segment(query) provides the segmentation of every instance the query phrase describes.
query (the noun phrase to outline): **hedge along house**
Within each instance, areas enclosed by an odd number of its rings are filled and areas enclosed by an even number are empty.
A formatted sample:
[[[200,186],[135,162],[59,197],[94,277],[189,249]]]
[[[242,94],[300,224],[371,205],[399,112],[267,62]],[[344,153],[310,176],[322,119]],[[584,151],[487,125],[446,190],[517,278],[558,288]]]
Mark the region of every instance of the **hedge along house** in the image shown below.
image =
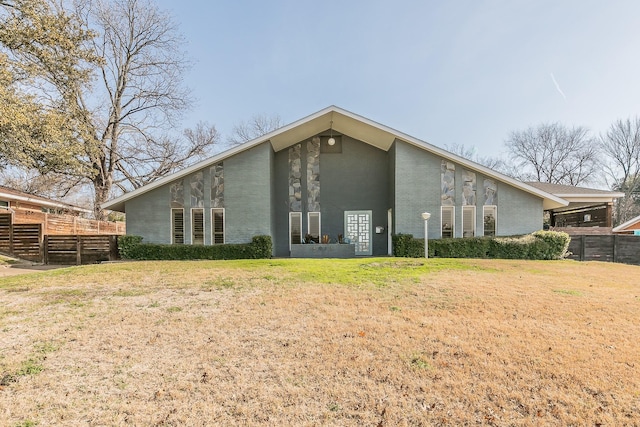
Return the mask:
[[[127,234],[142,236],[148,243],[201,244],[245,243],[258,234],[272,236],[275,256],[288,257],[304,240],[318,242],[326,235],[335,243],[341,235],[353,244],[355,255],[391,255],[391,236],[395,233],[413,234],[416,238],[425,236],[421,212],[432,213],[428,226],[429,238],[526,234],[542,228],[544,210],[568,205],[565,200],[501,174],[427,143],[337,107],[331,106],[277,130],[216,155],[206,160],[121,196],[105,204],[104,208],[127,213]]]

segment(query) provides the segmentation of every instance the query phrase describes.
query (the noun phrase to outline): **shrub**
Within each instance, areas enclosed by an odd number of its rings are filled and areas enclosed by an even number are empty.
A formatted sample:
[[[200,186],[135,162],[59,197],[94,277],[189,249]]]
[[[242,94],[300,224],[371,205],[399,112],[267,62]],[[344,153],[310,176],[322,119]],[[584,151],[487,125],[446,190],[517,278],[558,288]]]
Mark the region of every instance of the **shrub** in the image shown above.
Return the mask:
[[[541,231],[533,232],[533,236],[540,241],[546,243],[546,247],[542,252],[539,259],[561,259],[566,257],[568,253],[568,248],[571,240],[570,235],[565,232]]]
[[[440,239],[429,240],[429,257],[455,258],[488,258],[511,259],[536,259],[541,260],[560,259],[565,257],[570,240],[569,234],[549,231],[539,231],[532,234],[522,236],[502,237],[487,237]],[[393,245],[394,255],[400,257],[424,257],[424,239],[415,239],[411,234],[398,234],[393,237]]]
[[[140,245],[143,239],[141,236],[131,235],[122,235],[118,237],[118,249],[121,259],[132,259],[130,253],[130,252],[135,246]]]
[[[424,257],[424,239],[414,239],[411,234],[400,234],[392,236],[393,250],[394,255],[400,257],[411,257],[415,258]]]
[[[148,260],[188,260],[205,259],[210,260],[270,258],[272,253],[272,242],[270,236],[254,236],[251,243],[241,244],[231,244],[204,246],[205,245],[180,245],[158,244],[141,243],[142,238],[138,236],[121,236],[130,238],[125,240],[125,246],[120,248],[120,254],[123,259]]]

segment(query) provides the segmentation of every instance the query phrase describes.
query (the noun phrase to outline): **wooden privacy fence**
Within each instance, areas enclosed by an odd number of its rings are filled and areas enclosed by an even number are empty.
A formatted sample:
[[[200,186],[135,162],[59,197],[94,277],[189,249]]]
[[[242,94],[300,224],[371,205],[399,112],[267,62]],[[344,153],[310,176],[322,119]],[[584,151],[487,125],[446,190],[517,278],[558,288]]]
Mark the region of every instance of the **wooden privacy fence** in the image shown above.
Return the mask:
[[[0,252],[34,262],[41,262],[47,264],[55,264],[70,265],[89,264],[104,261],[112,261],[118,259],[117,235],[42,235],[42,224],[12,224],[10,215],[0,215]]]
[[[11,224],[11,217],[2,215],[0,218],[0,252],[31,261],[38,262],[42,262],[41,245],[40,246],[42,235],[40,224]]]
[[[568,258],[583,261],[599,261],[616,262],[640,265],[640,236],[626,235],[572,235],[568,251],[572,253]]]
[[[113,235],[50,235],[44,236],[43,249],[43,262],[47,264],[78,265],[95,263],[105,261],[112,261],[118,258],[117,236]]]
[[[62,215],[31,211],[15,210],[13,214],[9,213],[0,215],[14,216],[12,220],[14,224],[43,224],[43,235],[93,235],[104,234],[108,235],[125,234],[127,225],[123,222],[100,221],[82,218],[70,215]]]

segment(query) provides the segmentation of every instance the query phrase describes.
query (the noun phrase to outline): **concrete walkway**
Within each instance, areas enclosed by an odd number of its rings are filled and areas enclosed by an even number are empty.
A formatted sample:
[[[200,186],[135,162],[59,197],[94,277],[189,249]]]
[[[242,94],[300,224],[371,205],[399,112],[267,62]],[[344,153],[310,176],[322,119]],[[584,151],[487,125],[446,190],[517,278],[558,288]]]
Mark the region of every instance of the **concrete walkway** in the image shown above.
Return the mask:
[[[27,262],[19,262],[14,264],[10,264],[0,265],[0,278],[5,277],[26,274],[38,272],[67,267],[70,266],[55,265],[51,265],[35,264]]]

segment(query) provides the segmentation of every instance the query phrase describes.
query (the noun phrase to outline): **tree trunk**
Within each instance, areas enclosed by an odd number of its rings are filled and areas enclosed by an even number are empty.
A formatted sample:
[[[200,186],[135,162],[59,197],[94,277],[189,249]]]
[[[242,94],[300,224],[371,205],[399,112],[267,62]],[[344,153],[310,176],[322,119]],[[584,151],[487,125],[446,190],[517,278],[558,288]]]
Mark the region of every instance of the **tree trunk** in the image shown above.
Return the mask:
[[[102,206],[109,198],[112,186],[112,180],[109,176],[106,180],[99,176],[98,176],[93,180],[94,194],[94,215],[96,220],[105,220],[106,216],[104,210]]]

